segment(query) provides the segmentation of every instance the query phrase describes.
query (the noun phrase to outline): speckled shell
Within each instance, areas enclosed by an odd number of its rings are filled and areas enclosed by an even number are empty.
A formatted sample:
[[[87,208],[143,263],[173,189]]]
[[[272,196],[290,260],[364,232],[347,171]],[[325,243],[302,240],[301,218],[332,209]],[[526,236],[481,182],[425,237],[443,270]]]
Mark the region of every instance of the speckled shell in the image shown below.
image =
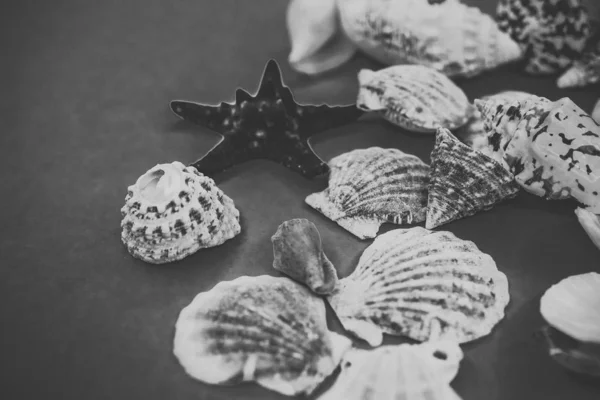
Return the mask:
[[[450,342],[431,342],[418,345],[405,344],[393,346],[385,346],[372,350],[353,349],[346,353],[341,364],[341,372],[334,385],[321,396],[318,400],[364,400],[368,399],[379,400],[456,400],[461,399],[449,385],[457,373],[463,354],[458,344]]]
[[[438,128],[435,147],[431,155],[431,168],[426,225],[426,229],[432,229],[449,222],[473,215],[480,211],[487,210],[504,200],[516,196],[520,188],[513,176],[504,166],[482,153],[477,151],[462,143],[448,129]]]
[[[475,111],[464,92],[448,78],[435,70],[424,66],[416,65],[398,65],[375,71],[364,69],[358,73],[359,87],[357,107],[363,110],[381,112],[387,120],[407,130],[417,132],[433,133],[440,125],[449,129],[454,129],[466,124]]]
[[[373,346],[381,345],[383,333],[405,336],[418,341],[445,340],[467,342],[489,334],[493,328],[504,316],[504,310],[509,301],[508,283],[505,275],[498,271],[492,258],[478,250],[473,242],[461,240],[449,232],[427,230],[419,226],[409,229],[397,229],[381,235],[364,251],[354,272],[340,281],[338,288],[328,299],[342,324],[346,329]]]
[[[544,318],[551,326],[577,340],[587,342],[600,343],[600,273],[591,272],[584,274],[571,276],[552,286],[545,292],[540,301],[540,312]]]
[[[262,386],[286,395],[309,394],[337,367],[343,354],[351,347],[351,340],[329,331],[326,323],[324,302],[304,287],[287,278],[278,278],[264,275],[255,277],[241,277],[231,281],[220,282],[209,291],[198,294],[189,305],[181,311],[175,327],[174,354],[189,375],[201,381],[211,384],[230,384],[245,381],[255,381]]]
[[[333,265],[329,260],[323,250],[320,235],[315,225],[307,219],[292,219],[281,224],[272,238],[274,258],[273,267],[277,270],[287,275],[293,279],[304,284],[317,294],[322,295],[331,293],[335,288],[338,282],[337,273]]]
[[[328,163],[331,170],[328,188],[323,191],[309,195],[306,199],[306,203],[356,236],[362,239],[375,237],[381,224],[385,223],[406,224],[418,223],[425,220],[429,166],[416,156],[405,153],[397,149],[384,149],[376,147],[365,149],[358,149],[335,157]]]
[[[521,49],[509,36],[500,31],[493,19],[476,8],[468,6],[457,0],[447,0],[438,4],[423,0],[338,0],[338,5],[342,27],[351,40],[365,53],[387,65],[408,64],[418,64],[428,66],[448,76],[472,76],[505,63],[519,59],[522,55]]]
[[[599,124],[600,124],[600,98],[595,105],[591,115],[594,120]]]
[[[504,151],[504,158],[518,183],[529,192],[547,199],[557,199],[574,198],[593,213],[600,213],[600,125],[596,124],[593,119],[566,97],[555,102],[533,99],[513,103],[508,106],[494,108],[484,102],[475,101],[487,123],[485,128],[494,129],[501,147]]]
[[[548,74],[562,71],[580,56],[591,33],[589,16],[587,11],[580,0],[500,0],[497,8],[496,19],[500,28],[511,36],[518,43],[528,55],[526,71],[535,74]]]
[[[121,223],[122,231],[121,238],[131,255],[149,263],[160,264],[179,260],[203,248],[218,246],[240,233],[239,212],[235,207],[234,202],[217,187],[212,179],[201,174],[193,167],[177,162],[169,164],[159,164],[149,170],[137,180],[135,184],[130,186],[121,213],[123,218]]]
[[[586,50],[581,58],[574,62],[574,63],[557,81],[557,86],[560,88],[582,87],[594,84],[600,82],[600,34],[595,44]]]
[[[600,249],[600,215],[596,215],[585,209],[579,207],[574,211],[582,227],[595,245]]]

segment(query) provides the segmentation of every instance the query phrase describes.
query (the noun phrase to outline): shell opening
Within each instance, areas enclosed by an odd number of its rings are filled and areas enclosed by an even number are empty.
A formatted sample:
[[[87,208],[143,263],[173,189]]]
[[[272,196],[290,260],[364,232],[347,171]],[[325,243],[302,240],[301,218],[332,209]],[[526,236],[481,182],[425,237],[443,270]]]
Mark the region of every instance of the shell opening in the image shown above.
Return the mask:
[[[171,197],[174,184],[174,176],[166,171],[162,168],[152,169],[140,177],[137,184],[140,189],[141,196],[150,203],[161,203],[166,201]]]

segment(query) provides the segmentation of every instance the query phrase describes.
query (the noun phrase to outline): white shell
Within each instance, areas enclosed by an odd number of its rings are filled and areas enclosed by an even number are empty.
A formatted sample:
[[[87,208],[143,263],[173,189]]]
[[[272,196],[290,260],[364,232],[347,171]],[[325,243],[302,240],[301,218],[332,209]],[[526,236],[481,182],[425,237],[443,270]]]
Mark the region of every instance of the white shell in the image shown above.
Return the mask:
[[[362,239],[375,237],[381,224],[388,222],[398,224],[409,224],[424,221],[427,203],[427,190],[429,167],[419,158],[396,149],[384,149],[376,147],[365,149],[358,149],[335,157],[328,163],[331,169],[328,188],[321,192],[309,195],[306,199],[306,203],[353,234]]]
[[[385,346],[372,350],[365,350],[353,349],[346,353],[341,364],[341,373],[331,388],[317,399],[321,400],[363,400],[367,399],[382,400],[454,400],[460,398],[449,385],[457,374],[463,354],[458,344],[450,342],[430,342],[418,345],[407,345]]]
[[[220,282],[209,291],[198,294],[190,304],[181,311],[175,327],[174,354],[189,375],[208,384],[229,384],[244,381],[255,381],[265,387],[289,396],[301,393],[311,393],[337,366],[342,356],[351,346],[351,341],[347,338],[329,331],[326,323],[324,302],[304,287],[287,278],[278,278],[264,275],[256,277],[241,277],[231,281]]]
[[[574,211],[581,225],[592,241],[600,250],[600,216],[593,213],[585,209],[579,207]]]
[[[338,0],[341,23],[345,32],[362,51],[386,65],[409,64],[418,64],[430,67],[448,76],[472,76],[505,63],[519,59],[522,55],[522,50],[508,35],[502,32],[492,18],[475,7],[470,7],[457,0],[447,0],[438,4],[430,4],[425,0]]]
[[[239,212],[235,207],[234,202],[217,187],[212,179],[201,174],[193,167],[177,162],[169,164],[159,164],[149,170],[137,180],[135,184],[128,188],[125,204],[121,210],[123,218],[121,223],[122,231],[121,239],[133,256],[147,262],[158,264],[179,260],[203,248],[218,246],[240,233]]]
[[[592,117],[596,122],[596,123],[600,124],[600,98],[595,105],[591,115]]]
[[[397,229],[381,235],[364,251],[354,272],[348,277],[341,279],[337,289],[328,299],[344,327],[373,346],[381,345],[383,333],[406,336],[419,341],[436,340],[449,340],[463,343],[487,335],[504,316],[504,310],[509,301],[508,283],[505,275],[498,270],[492,258],[478,250],[473,242],[461,240],[449,232],[427,230],[419,227],[408,229]]]
[[[381,111],[387,120],[409,131],[434,133],[439,125],[451,130],[466,124],[475,111],[464,92],[446,76],[428,67],[417,65],[398,65],[375,71],[364,69],[358,73],[359,87],[357,107],[366,111]]]
[[[600,343],[600,274],[595,272],[571,276],[552,286],[543,295],[540,302],[540,311],[545,320],[553,327],[575,339],[586,342]]]

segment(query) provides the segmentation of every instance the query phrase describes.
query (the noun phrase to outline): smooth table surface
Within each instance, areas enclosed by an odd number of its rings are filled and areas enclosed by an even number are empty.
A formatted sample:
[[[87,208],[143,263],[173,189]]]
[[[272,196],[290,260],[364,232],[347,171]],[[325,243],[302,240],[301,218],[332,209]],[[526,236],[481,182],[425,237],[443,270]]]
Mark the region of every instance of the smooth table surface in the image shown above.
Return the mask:
[[[180,310],[200,291],[208,290],[218,282],[244,275],[278,274],[272,267],[271,236],[282,221],[300,217],[311,219],[319,228],[327,254],[342,278],[348,275],[371,240],[361,241],[303,203],[306,195],[326,188],[325,179],[308,180],[272,162],[255,160],[215,176],[218,186],[233,199],[241,214],[242,234],[219,247],[201,251],[176,264],[152,266],[130,256],[120,241],[120,211],[128,186],[153,165],[176,160],[190,164],[216,144],[216,134],[180,120],[167,108],[171,99],[186,99],[209,103],[231,100],[238,85],[253,93],[268,58],[276,58],[299,103],[353,104],[357,91],[356,74],[360,68],[382,67],[361,55],[336,71],[314,79],[294,73],[286,62],[289,46],[285,23],[286,1],[265,0],[173,1],[146,0],[87,2],[68,0],[41,3],[28,0],[4,5],[0,15],[3,61],[0,66],[0,190],[2,200],[0,210],[0,315],[2,323],[0,391],[1,399],[282,399],[286,397],[250,383],[232,387],[209,386],[189,378],[172,354],[174,324]],[[506,317],[488,337],[463,346],[466,355],[453,386],[465,400],[574,399],[600,399],[600,386],[568,373],[550,359],[534,332],[544,323],[539,313],[539,297],[550,285],[572,274],[600,270],[600,254],[576,221],[573,201],[551,202],[524,193],[490,211],[443,226],[463,239],[473,240],[481,250],[490,254],[509,279],[511,300]],[[406,133],[377,118],[319,134],[311,142],[324,160],[353,149],[372,146],[397,147],[428,162],[435,137]],[[529,91],[555,100],[568,95],[588,113],[600,94],[600,86],[579,90],[558,90],[554,77],[526,77],[516,64],[458,82],[471,99],[508,89]],[[470,1],[492,13],[494,1]],[[341,333],[340,324],[328,309],[331,328]],[[401,342],[388,336],[386,343]]]

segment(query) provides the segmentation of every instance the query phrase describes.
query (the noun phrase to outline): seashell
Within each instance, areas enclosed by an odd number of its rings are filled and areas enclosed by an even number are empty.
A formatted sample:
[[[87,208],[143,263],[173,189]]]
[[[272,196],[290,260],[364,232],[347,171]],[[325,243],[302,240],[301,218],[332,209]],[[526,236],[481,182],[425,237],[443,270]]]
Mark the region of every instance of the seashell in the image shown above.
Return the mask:
[[[592,117],[596,122],[596,123],[600,124],[600,98],[597,102],[591,115]]]
[[[504,309],[509,301],[508,283],[505,275],[498,270],[492,258],[479,250],[473,242],[461,240],[449,232],[432,231],[419,227],[408,229],[397,229],[381,235],[364,251],[354,272],[339,282],[337,290],[327,298],[345,329],[374,346],[381,345],[383,333],[405,336],[418,341],[447,340],[464,343],[487,335],[504,316]]]
[[[566,71],[562,75],[557,81],[557,86],[560,88],[565,88],[582,87],[595,84],[600,81],[600,34],[594,46],[585,51],[580,59],[574,62],[574,64]]]
[[[278,278],[264,275],[256,277],[241,277],[231,281],[221,282],[208,291],[198,294],[189,305],[182,310],[175,325],[174,353],[186,372],[194,378],[209,384],[230,384],[245,381],[254,381],[267,388],[289,396],[301,393],[309,394],[337,367],[344,352],[352,346],[350,340],[327,329],[324,302],[304,287],[287,278]]]
[[[520,189],[513,176],[504,166],[482,153],[477,151],[462,143],[448,130],[444,128],[438,128],[435,147],[431,155],[431,167],[426,225],[426,229],[432,229],[449,222],[473,215],[480,211],[489,209],[505,199],[515,197]]]
[[[596,215],[585,209],[579,207],[574,211],[581,225],[594,244],[600,249],[600,215]]]
[[[416,156],[405,153],[397,149],[383,149],[376,146],[366,149],[358,149],[335,157],[329,162],[330,172],[328,188],[321,192],[311,194],[305,199],[306,203],[356,236],[362,239],[375,237],[379,228],[383,223],[406,224],[418,223],[425,220],[429,166]]]
[[[320,235],[315,225],[306,219],[292,219],[281,224],[272,238],[274,258],[273,267],[297,281],[305,284],[316,294],[322,295],[332,293],[338,281],[337,273],[333,265],[329,260],[323,250]]]
[[[521,58],[522,52],[519,46],[506,34],[501,31],[493,19],[476,8],[468,6],[457,0],[436,1],[410,0],[338,0],[341,24],[348,37],[365,53],[386,65],[411,64],[423,65],[434,69],[448,76],[474,76],[484,71]]]
[[[322,400],[362,400],[366,399],[389,400],[403,399],[412,400],[456,400],[461,399],[449,385],[457,374],[463,354],[458,344],[450,342],[433,343],[429,342],[424,344],[414,345],[405,344],[392,346],[385,346],[372,350],[352,349],[345,354],[341,364],[341,373],[331,388],[317,399]]]
[[[545,326],[541,331],[541,333],[545,339],[548,346],[550,356],[561,365],[570,370],[578,373],[600,378],[600,345],[598,344],[578,341],[549,326]]]
[[[522,49],[528,55],[526,71],[533,74],[549,74],[562,71],[580,56],[591,33],[589,14],[580,0],[500,0],[497,8],[496,19],[500,28],[511,36],[513,40],[520,44]]]
[[[382,113],[385,119],[407,130],[417,132],[434,132],[440,124],[449,129],[454,129],[466,124],[475,111],[464,92],[449,79],[440,73],[430,68],[417,65],[398,65],[375,71],[364,69],[358,73],[359,87],[357,107],[365,111],[377,111]]]
[[[540,301],[540,312],[548,324],[569,336],[577,340],[584,342],[600,343],[600,274],[595,272],[571,276],[552,286],[545,292]]]
[[[160,264],[179,260],[203,248],[218,246],[240,233],[239,212],[235,207],[234,202],[217,187],[212,179],[201,174],[192,166],[185,167],[180,161],[167,164],[159,164],[149,170],[139,178],[134,185],[130,186],[121,212],[123,219],[121,223],[122,231],[121,238],[131,255],[149,263]]]

